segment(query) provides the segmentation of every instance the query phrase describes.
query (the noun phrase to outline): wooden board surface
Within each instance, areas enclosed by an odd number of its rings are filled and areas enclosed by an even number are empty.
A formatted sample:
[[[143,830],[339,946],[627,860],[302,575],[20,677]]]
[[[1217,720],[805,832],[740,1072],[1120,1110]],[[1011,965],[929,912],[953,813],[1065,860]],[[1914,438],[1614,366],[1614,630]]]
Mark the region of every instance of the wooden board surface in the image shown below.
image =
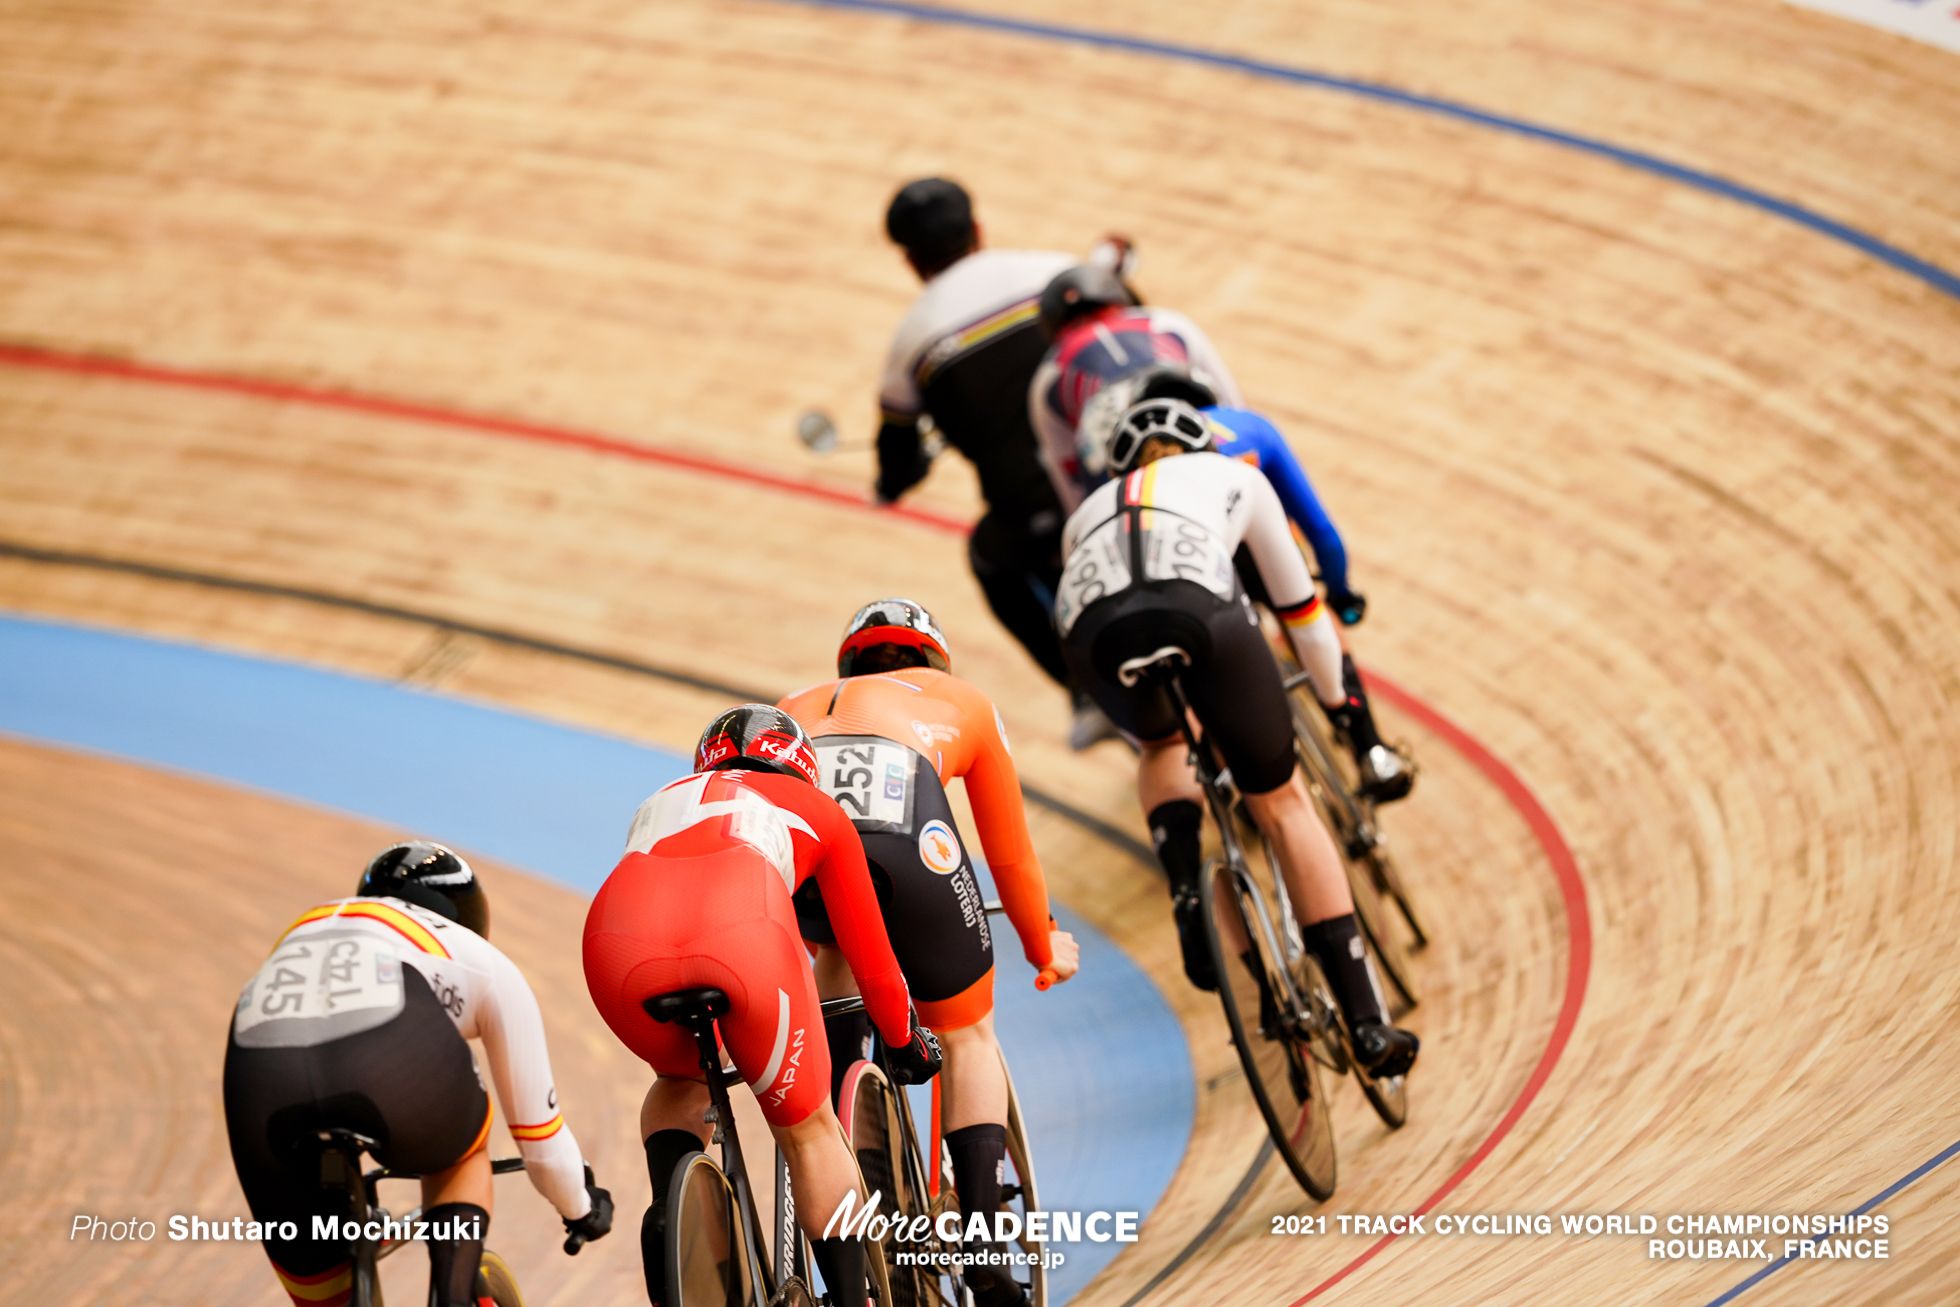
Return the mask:
[[[865,455],[814,465],[788,438],[795,413],[820,404],[865,431],[880,355],[912,285],[876,226],[892,186],[923,171],[966,178],[995,244],[1082,248],[1108,227],[1140,238],[1146,292],[1201,318],[1255,400],[1285,425],[1342,526],[1373,609],[1359,652],[1470,728],[1534,787],[1578,854],[1596,932],[1590,990],[1570,1051],[1518,1130],[1450,1201],[1456,1211],[1845,1211],[1952,1143],[1953,938],[1960,696],[1960,301],[1784,219],[1587,155],[1402,109],[1211,69],[795,4],[577,1],[545,13],[514,7],[15,7],[0,25],[0,338],[369,393],[578,428],[861,487]],[[989,621],[950,534],[607,456],[264,399],[0,369],[0,537],[349,595],[780,689],[820,678],[843,616],[876,594],[912,592],[942,616],[963,671],[998,697],[1031,780],[1135,831],[1125,755],[1065,752],[1062,698]],[[1489,0],[1444,12],[1367,4],[1042,6],[1039,17],[1236,50],[1452,99],[1656,153],[1809,206],[1950,268],[1960,266],[1960,82],[1950,55],[1779,4],[1535,7]],[[1394,829],[1449,927],[1429,970],[1417,1121],[1386,1141],[1344,1109],[1344,1185],[1327,1212],[1390,1212],[1420,1200],[1501,1111],[1557,1009],[1564,930],[1549,877],[1513,813],[1407,723],[1431,772]],[[409,677],[676,746],[691,740],[712,697],[317,606],[20,562],[0,562],[0,601],[23,608]],[[1388,1302],[1708,1302],[1754,1265],[1649,1265],[1634,1241],[1402,1240],[1327,1297]],[[1060,893],[1147,962],[1188,1024],[1201,1077],[1217,1060],[1215,1016],[1179,985],[1160,887],[1131,862],[1046,819],[1039,834]],[[1261,1219],[1300,1205],[1271,1181],[1151,1300],[1289,1304],[1370,1242],[1273,1240]],[[1780,1272],[1743,1301],[1948,1302],[1960,1285],[1944,1170],[1896,1201],[1893,1261]],[[1217,1209],[1256,1139],[1244,1104],[1215,1090],[1154,1232],[1084,1299],[1121,1304]],[[78,1203],[56,1166],[108,1155],[114,1134],[74,1118],[11,1202],[10,1232]],[[923,500],[971,514],[972,477],[945,460]],[[7,1233],[0,1256],[66,1277],[65,1251]],[[194,1041],[169,1049],[150,1084],[199,1085]],[[238,1271],[240,1301],[277,1300],[257,1266]],[[58,1280],[47,1301],[97,1301],[99,1282]],[[16,1086],[72,1064],[10,1059]]]

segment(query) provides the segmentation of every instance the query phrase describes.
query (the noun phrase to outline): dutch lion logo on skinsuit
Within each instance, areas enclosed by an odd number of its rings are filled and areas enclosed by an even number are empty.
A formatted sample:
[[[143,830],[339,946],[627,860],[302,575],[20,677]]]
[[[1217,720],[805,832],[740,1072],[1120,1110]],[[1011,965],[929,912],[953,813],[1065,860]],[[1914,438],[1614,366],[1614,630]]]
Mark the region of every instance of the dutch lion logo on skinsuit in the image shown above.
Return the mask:
[[[934,819],[927,822],[920,832],[918,842],[921,860],[927,868],[940,875],[951,875],[960,867],[962,859],[961,847],[956,835],[947,823],[941,820]]]

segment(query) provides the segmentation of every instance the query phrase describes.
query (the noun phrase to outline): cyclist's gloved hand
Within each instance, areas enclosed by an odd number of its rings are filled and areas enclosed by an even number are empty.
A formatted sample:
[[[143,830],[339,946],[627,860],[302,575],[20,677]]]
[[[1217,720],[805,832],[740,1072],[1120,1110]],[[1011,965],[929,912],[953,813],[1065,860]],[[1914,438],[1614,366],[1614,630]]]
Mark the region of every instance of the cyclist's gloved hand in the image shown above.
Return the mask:
[[[943,1062],[942,1050],[934,1034],[920,1025],[915,1012],[910,1017],[910,1038],[904,1046],[890,1049],[889,1055],[893,1078],[901,1085],[925,1084],[940,1072]]]
[[[1357,592],[1329,588],[1326,597],[1327,605],[1343,626],[1355,626],[1364,618],[1367,608],[1367,601],[1364,595]]]
[[[576,1255],[583,1243],[603,1238],[612,1228],[614,1205],[608,1190],[597,1186],[591,1164],[584,1165],[585,1186],[591,1201],[591,1207],[587,1214],[577,1219],[562,1219],[568,1235],[563,1250],[570,1255]]]

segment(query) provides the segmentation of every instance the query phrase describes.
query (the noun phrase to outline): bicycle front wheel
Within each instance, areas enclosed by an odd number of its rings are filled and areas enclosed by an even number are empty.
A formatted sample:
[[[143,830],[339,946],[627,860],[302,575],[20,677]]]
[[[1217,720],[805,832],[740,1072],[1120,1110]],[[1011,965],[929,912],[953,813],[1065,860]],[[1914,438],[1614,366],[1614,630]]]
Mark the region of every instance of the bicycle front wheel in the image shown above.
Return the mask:
[[[705,1153],[693,1153],[678,1162],[667,1201],[666,1274],[668,1307],[753,1307],[757,1299],[736,1214],[733,1191],[721,1170]]]
[[[1336,1185],[1337,1163],[1331,1116],[1317,1061],[1291,1032],[1285,986],[1271,970],[1260,891],[1247,871],[1228,862],[1214,862],[1200,880],[1202,908],[1220,982],[1221,1003],[1251,1091],[1278,1152],[1302,1187],[1317,1200],[1329,1199]]]
[[[1008,1095],[1008,1119],[1006,1125],[1008,1158],[1013,1174],[1003,1188],[1002,1209],[1016,1214],[1022,1220],[1022,1233],[1016,1241],[1020,1252],[1032,1259],[1028,1266],[1012,1269],[1019,1280],[1025,1271],[1029,1285],[1032,1307],[1047,1307],[1047,1282],[1044,1243],[1027,1236],[1027,1215],[1042,1210],[1038,1199],[1034,1167],[1017,1094],[1003,1054],[1002,1060]]]
[[[488,1301],[496,1307],[524,1307],[524,1301],[513,1274],[501,1256],[486,1247],[482,1252],[473,1292],[478,1303]]]

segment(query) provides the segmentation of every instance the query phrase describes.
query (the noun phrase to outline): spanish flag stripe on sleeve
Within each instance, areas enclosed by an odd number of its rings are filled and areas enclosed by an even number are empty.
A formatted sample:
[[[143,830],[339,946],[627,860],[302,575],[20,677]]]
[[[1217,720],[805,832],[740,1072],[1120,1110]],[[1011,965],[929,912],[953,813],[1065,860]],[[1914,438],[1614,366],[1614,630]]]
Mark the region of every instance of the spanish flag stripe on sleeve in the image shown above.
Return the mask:
[[[510,1133],[515,1140],[529,1142],[539,1141],[553,1136],[563,1128],[562,1112],[544,1123],[533,1125],[525,1125],[513,1123],[510,1127]]]
[[[1292,608],[1278,610],[1278,615],[1287,626],[1297,626],[1312,622],[1317,616],[1321,607],[1320,597],[1316,594],[1305,602]]]
[[[397,909],[376,901],[357,901],[348,903],[321,906],[303,914],[288,927],[287,934],[304,925],[335,916],[363,918],[376,921],[389,927],[408,940],[423,952],[446,958],[451,956],[437,937],[414,918]]]

